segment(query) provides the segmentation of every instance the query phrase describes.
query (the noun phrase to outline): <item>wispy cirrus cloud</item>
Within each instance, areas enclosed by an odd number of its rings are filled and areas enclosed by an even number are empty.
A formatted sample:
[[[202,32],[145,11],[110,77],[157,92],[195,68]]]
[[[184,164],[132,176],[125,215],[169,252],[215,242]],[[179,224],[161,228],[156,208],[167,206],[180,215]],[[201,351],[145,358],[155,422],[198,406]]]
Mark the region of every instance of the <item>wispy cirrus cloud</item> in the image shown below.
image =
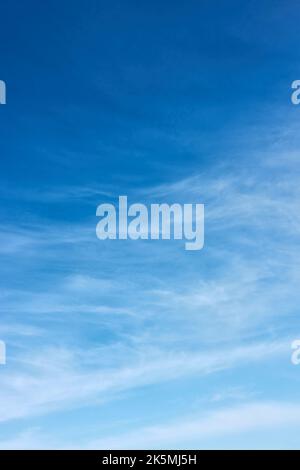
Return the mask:
[[[254,440],[241,444],[236,441],[236,437],[254,435],[273,433],[279,433],[283,430],[297,433],[300,425],[300,403],[289,403],[282,401],[251,401],[243,404],[234,405],[204,412],[178,418],[174,421],[146,427],[139,428],[134,431],[96,438],[97,430],[94,430],[94,435],[87,440],[61,442],[54,436],[39,428],[29,428],[10,439],[0,440],[0,449],[92,449],[107,450],[122,449],[126,450],[139,449],[192,449],[223,448],[213,443],[220,442],[221,438],[231,438],[231,444],[228,448],[239,449],[255,449],[259,448],[280,450],[280,447],[274,446],[271,440],[266,439],[264,444],[260,445]],[[98,433],[102,434],[100,428]]]
[[[42,348],[34,353],[24,351],[13,358],[14,364],[18,366],[16,371],[9,370],[1,372],[0,406],[0,421],[5,422],[13,419],[47,413],[62,409],[68,409],[89,404],[111,400],[119,393],[157,383],[175,380],[196,374],[204,376],[251,363],[260,362],[267,362],[284,354],[287,346],[287,342],[275,343],[258,343],[250,345],[216,351],[193,353],[179,350],[173,351],[156,350],[145,345],[140,344],[138,349],[133,349],[130,345],[115,349],[114,344],[109,347],[87,351],[60,347],[49,349]]]
[[[32,419],[92,405],[103,407],[109,402],[144,388],[190,380],[194,377],[217,377],[228,369],[234,372],[247,365],[270,364],[283,359],[289,361],[290,336],[297,326],[294,314],[298,307],[299,262],[298,245],[295,235],[300,225],[297,205],[300,200],[298,173],[293,169],[296,163],[293,159],[284,171],[274,166],[265,178],[265,163],[254,171],[237,169],[234,164],[206,173],[199,173],[171,184],[131,192],[132,201],[189,202],[193,201],[206,203],[207,242],[201,257],[188,255],[177,245],[144,242],[124,243],[113,242],[108,245],[97,240],[95,234],[96,218],[80,223],[71,217],[69,222],[55,219],[27,221],[17,226],[9,224],[2,226],[0,251],[3,261],[0,270],[6,283],[1,295],[2,333],[9,341],[8,367],[0,375],[0,419],[4,425],[12,420]],[[154,433],[148,428],[141,428],[149,438],[139,445],[155,445]],[[118,445],[119,440],[91,441],[94,446]],[[78,192],[78,200],[91,204],[86,191]],[[137,436],[137,432],[123,438],[130,448]],[[31,446],[31,433],[24,435],[23,445]],[[24,269],[36,280],[33,284],[24,274]],[[170,433],[170,445],[180,439]],[[197,426],[201,428],[207,424],[202,416]],[[117,194],[115,189],[114,196],[104,195],[112,202]]]
[[[299,429],[300,423],[300,403],[268,402],[252,402],[204,413],[198,417],[191,416],[166,424],[140,429],[135,432],[91,441],[87,447],[91,449],[166,449],[198,449],[207,448],[208,443],[214,439],[252,432],[270,431],[294,428]],[[252,448],[250,443],[241,447],[244,448]],[[263,448],[268,449],[271,444],[266,443]]]

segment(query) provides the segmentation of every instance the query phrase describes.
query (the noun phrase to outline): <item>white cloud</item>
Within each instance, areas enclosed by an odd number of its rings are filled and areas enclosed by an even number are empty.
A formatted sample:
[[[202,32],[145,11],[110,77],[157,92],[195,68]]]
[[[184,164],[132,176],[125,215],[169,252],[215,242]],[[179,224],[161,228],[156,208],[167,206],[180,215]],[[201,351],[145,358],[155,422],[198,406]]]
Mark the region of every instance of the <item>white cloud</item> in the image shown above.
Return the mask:
[[[208,439],[239,434],[251,431],[281,430],[287,427],[300,426],[300,405],[296,403],[266,402],[255,402],[200,414],[200,417],[191,416],[167,424],[142,428],[129,433],[97,440],[93,440],[88,444],[88,448],[93,449],[177,449],[198,449],[205,448]],[[266,438],[264,446],[268,447],[268,442]]]
[[[133,352],[123,347],[113,359],[114,367],[103,367],[103,355],[110,356],[114,347],[95,351],[92,356],[90,351],[85,358],[85,351],[72,351],[61,348],[41,350],[37,353],[21,357],[13,361],[18,363],[17,372],[1,371],[0,384],[0,421],[4,422],[13,419],[52,411],[80,406],[84,404],[112,399],[114,394],[131,389],[143,386],[190,376],[196,373],[203,376],[223,370],[257,362],[263,362],[275,357],[280,357],[289,344],[283,343],[262,343],[227,350],[223,348],[217,351],[198,353],[191,353],[176,351],[161,351],[149,350],[141,346],[140,350]],[[116,363],[121,364],[117,368]]]
[[[59,440],[57,436],[49,434],[45,429],[30,428],[13,437],[0,441],[0,449],[10,450],[46,449],[99,449],[108,450],[121,449],[125,450],[138,449],[206,449],[209,442],[211,448],[218,449],[218,438],[231,437],[234,443],[234,437],[239,437],[239,449],[253,449],[258,447],[252,446],[248,439],[243,439],[243,436],[252,432],[256,434],[263,433],[264,437],[260,447],[264,449],[272,448],[272,444],[268,439],[268,432],[280,432],[291,429],[296,433],[300,426],[300,403],[289,403],[277,401],[267,401],[265,402],[250,402],[240,405],[217,409],[178,418],[171,422],[138,428],[130,432],[117,434],[101,438],[92,437],[87,441],[68,440],[67,438],[63,441]],[[98,431],[94,429],[94,435]],[[232,446],[236,449],[237,445]]]

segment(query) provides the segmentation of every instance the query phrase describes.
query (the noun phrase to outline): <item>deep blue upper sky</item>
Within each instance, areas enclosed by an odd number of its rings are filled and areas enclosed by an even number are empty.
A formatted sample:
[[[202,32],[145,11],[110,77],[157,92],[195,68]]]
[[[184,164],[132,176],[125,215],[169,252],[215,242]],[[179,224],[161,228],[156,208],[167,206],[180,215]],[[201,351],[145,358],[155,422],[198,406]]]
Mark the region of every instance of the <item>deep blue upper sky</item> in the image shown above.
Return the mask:
[[[9,106],[0,127],[8,138],[0,141],[5,151],[5,166],[0,175],[6,183],[15,182],[22,185],[81,183],[84,176],[86,182],[97,183],[112,180],[122,184],[129,179],[139,185],[186,175],[198,168],[224,157],[224,137],[234,140],[237,123],[254,121],[261,107],[275,101],[285,101],[291,77],[297,75],[299,52],[296,46],[298,34],[297,2],[267,1],[249,1],[241,7],[238,1],[222,1],[215,5],[208,1],[193,1],[185,3],[178,1],[151,2],[125,1],[100,2],[94,0],[84,3],[80,1],[51,2],[46,6],[40,2],[1,2],[0,54],[2,79],[7,80]]]

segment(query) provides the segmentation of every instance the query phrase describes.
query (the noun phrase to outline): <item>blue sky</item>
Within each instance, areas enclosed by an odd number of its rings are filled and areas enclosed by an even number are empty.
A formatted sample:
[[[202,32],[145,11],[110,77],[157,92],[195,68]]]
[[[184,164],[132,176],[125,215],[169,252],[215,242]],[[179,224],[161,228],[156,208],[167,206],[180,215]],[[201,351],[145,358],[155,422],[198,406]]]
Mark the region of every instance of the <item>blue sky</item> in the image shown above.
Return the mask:
[[[300,414],[300,368],[291,365],[291,342],[299,337],[300,226],[299,107],[291,105],[291,82],[300,78],[298,41],[300,8],[297,1],[255,0],[244,3],[232,0],[212,1],[55,1],[1,2],[0,79],[7,83],[7,105],[0,107],[0,201],[1,311],[0,338],[7,344],[7,364],[0,367],[0,448],[299,448]],[[99,241],[95,235],[97,205],[115,201],[124,193],[131,202],[205,203],[205,248],[198,252],[184,251],[184,241]]]

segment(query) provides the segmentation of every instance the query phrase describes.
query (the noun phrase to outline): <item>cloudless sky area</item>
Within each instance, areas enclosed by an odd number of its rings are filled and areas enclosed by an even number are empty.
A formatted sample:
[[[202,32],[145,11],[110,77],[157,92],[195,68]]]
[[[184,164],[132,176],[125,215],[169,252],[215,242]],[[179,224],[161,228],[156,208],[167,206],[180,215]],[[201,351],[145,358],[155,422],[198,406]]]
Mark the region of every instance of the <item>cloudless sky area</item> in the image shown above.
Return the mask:
[[[300,78],[300,52],[299,45],[300,3],[295,0],[225,0],[155,1],[112,0],[16,1],[0,0],[0,79],[7,83],[7,105],[0,105],[0,280],[0,339],[7,344],[7,365],[0,365],[0,449],[224,449],[299,448],[300,418],[300,366],[293,365],[291,343],[300,337],[300,255],[299,246],[300,224],[300,107],[291,104],[291,83]],[[96,236],[96,207],[103,203],[117,204],[119,195],[128,195],[128,203],[205,203],[205,245],[202,251],[185,251],[184,240],[98,240]]]

